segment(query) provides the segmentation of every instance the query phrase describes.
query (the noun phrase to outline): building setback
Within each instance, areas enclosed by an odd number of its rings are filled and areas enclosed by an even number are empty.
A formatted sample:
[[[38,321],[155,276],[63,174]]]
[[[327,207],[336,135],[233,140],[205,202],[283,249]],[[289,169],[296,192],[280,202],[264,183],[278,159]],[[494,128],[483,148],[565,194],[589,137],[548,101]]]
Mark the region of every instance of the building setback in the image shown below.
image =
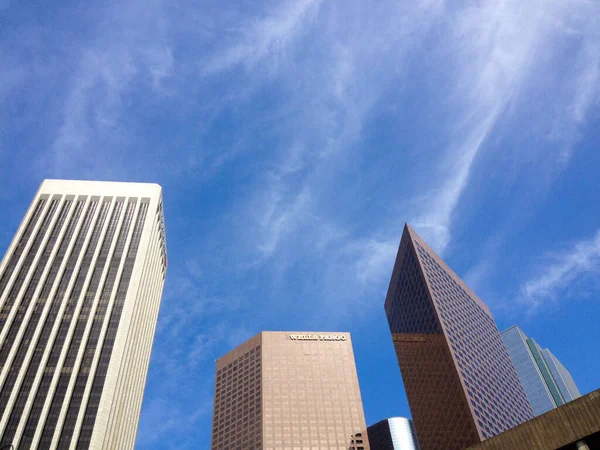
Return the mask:
[[[536,416],[541,414],[581,396],[570,374],[552,353],[547,349],[542,349],[533,339],[528,337],[518,326],[514,326],[502,332],[502,338]]]
[[[580,397],[581,394],[570,373],[554,355],[549,349],[542,349],[541,353],[561,393],[565,401],[568,402]]]
[[[403,233],[385,303],[385,309],[419,443],[421,450],[460,450],[496,435],[533,417],[533,413],[489,309],[407,224]]]
[[[346,333],[312,332],[308,333],[288,332],[262,332],[217,360],[211,450],[293,450],[297,449],[342,450],[370,450],[350,335]]]
[[[41,185],[0,265],[0,446],[12,445],[20,450],[58,448],[133,449],[148,366],[167,265],[163,212],[160,186],[152,184],[46,180]]]
[[[367,428],[371,450],[419,450],[414,426],[411,420],[403,417],[392,417],[394,418],[385,419]]]

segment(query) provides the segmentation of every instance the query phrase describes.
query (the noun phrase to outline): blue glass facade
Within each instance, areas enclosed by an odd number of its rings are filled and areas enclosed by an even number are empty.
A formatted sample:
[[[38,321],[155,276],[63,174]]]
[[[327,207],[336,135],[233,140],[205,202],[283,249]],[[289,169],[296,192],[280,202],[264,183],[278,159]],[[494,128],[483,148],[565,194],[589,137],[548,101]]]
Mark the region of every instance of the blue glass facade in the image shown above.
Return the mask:
[[[580,395],[570,375],[558,360],[547,349],[543,350],[533,339],[526,336],[519,327],[513,326],[502,333],[502,337],[533,409],[536,415],[540,415],[573,399]]]
[[[549,368],[565,401],[568,402],[581,396],[581,394],[568,370],[561,363],[548,349],[545,349],[541,352],[547,365]]]
[[[503,332],[502,337],[506,347],[511,357],[512,361],[535,414],[539,415],[556,407],[556,405],[545,382],[527,343],[527,338],[518,327],[514,326]]]

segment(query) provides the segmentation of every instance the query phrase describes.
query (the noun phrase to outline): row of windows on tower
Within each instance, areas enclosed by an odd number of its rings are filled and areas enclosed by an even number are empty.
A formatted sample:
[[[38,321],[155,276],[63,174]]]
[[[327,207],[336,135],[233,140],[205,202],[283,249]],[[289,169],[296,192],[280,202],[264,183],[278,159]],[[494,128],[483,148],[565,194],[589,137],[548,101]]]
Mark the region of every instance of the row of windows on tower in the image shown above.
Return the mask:
[[[407,251],[405,255],[394,293],[394,300],[388,307],[388,318],[392,333],[412,333],[435,334],[440,332],[439,326],[432,306],[429,300],[426,289],[425,282],[422,277],[416,257],[412,251]],[[403,299],[411,297],[412,301],[403,301]]]
[[[217,371],[214,406],[212,450],[224,450],[261,448],[262,436],[261,395],[261,356],[260,345],[241,355],[233,361]]]
[[[502,355],[501,342],[494,321],[482,308],[427,252],[420,244],[416,243],[437,303],[444,326],[468,393],[472,400],[484,437],[490,437],[510,428],[527,419],[527,410],[520,404],[508,404],[505,400],[506,392],[515,393],[516,386],[511,383],[513,379],[507,371],[508,354],[505,361],[498,360],[498,355]],[[491,353],[489,348],[495,348],[497,352]],[[519,398],[519,395],[511,395],[512,398]]]
[[[75,207],[42,288],[0,394],[0,409],[10,415],[1,442],[11,441],[21,420],[26,402],[32,387],[34,374],[39,368],[40,361],[68,285],[100,198],[94,196],[88,205],[87,213],[72,249],[57,290],[53,296],[42,333],[35,344],[35,350],[11,411],[6,411],[6,403],[15,385],[17,375],[23,364],[26,351],[34,343],[32,338],[66,253],[87,197],[79,196]],[[113,197],[104,197],[102,209],[95,222],[93,234],[87,246],[76,281],[68,298],[52,350],[30,412],[19,447],[28,448],[40,418],[43,403],[48,391],[47,381],[57,370],[57,358],[65,341],[65,332],[74,318],[75,307],[83,288],[83,281],[92,261],[91,255],[94,251]],[[84,297],[84,303],[78,311],[77,323],[61,373],[41,439],[41,446],[53,436],[58,416],[57,409],[65,397],[60,389],[74,372],[75,352],[79,350],[83,342],[81,331],[92,311],[90,303],[99,287],[100,276],[107,261],[109,248],[125,198],[120,196],[116,202],[101,250],[97,258],[93,276]],[[14,334],[22,325],[22,316],[19,311],[28,309],[33,294],[41,279],[75,197],[67,195],[35,267],[33,276],[29,278],[27,288],[20,301],[2,349],[12,347]],[[107,304],[101,302],[95,313],[92,329],[86,344],[85,352],[60,436],[61,442],[66,445],[70,442],[90,371],[92,349],[96,348],[102,322],[99,315],[105,316]],[[31,269],[33,258],[49,228],[62,196],[55,194],[24,260],[11,290],[15,295],[9,295],[3,307],[9,310],[16,300],[17,284],[20,291],[23,275]],[[97,410],[97,395],[103,384],[98,377],[103,368],[102,357],[96,373],[78,444],[83,447],[89,444],[88,427],[92,429]],[[103,345],[103,352],[111,346],[114,339],[112,332],[116,330],[114,317],[119,302],[126,292],[132,266],[126,262],[115,301],[115,306]],[[116,265],[120,264],[126,236],[129,223],[124,221],[120,234],[121,246],[117,245],[111,261],[113,273],[107,276],[103,289],[105,300],[113,290],[106,285],[116,280]],[[128,253],[128,260],[135,258],[143,226],[148,199],[143,199]],[[38,214],[36,210],[19,242],[30,238],[32,228]],[[133,213],[137,199],[130,197],[128,208],[130,219]],[[12,254],[10,260],[21,255],[18,250]],[[45,205],[45,199],[41,199],[37,206]]]

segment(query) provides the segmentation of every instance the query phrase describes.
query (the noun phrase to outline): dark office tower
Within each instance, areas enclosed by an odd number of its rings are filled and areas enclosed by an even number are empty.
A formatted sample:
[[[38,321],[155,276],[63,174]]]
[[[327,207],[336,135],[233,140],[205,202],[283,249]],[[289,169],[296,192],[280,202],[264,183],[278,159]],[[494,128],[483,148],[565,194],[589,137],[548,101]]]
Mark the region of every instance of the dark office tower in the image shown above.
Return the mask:
[[[533,417],[533,413],[489,309],[407,224],[402,237],[385,303],[385,309],[421,450],[460,450],[505,431]]]
[[[368,434],[371,450],[419,450],[414,426],[411,420],[403,417],[395,417],[386,419],[368,427]]]
[[[349,333],[314,333],[262,332],[217,360],[211,450],[370,450],[351,341]]]
[[[13,445],[15,449],[133,449],[146,377],[166,269],[166,250],[160,185],[151,184],[45,180],[40,187],[0,266],[0,448]]]

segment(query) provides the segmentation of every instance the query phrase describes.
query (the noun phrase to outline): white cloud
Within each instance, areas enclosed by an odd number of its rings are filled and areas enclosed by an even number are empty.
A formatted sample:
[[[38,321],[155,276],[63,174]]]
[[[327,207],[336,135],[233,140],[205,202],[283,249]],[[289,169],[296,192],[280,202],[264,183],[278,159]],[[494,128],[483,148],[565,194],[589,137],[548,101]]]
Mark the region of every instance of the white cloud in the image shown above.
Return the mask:
[[[438,171],[442,173],[434,187],[424,199],[425,209],[414,218],[414,226],[437,252],[443,253],[451,238],[452,216],[469,181],[474,162],[497,120],[519,88],[527,71],[531,67],[534,50],[544,35],[539,24],[544,20],[541,11],[553,5],[541,8],[533,2],[526,7],[521,2],[510,2],[474,4],[454,12],[452,43],[457,71],[453,76],[452,108],[457,110],[455,128]]]
[[[544,47],[558,38],[556,29],[565,24],[566,6],[560,2],[523,4],[517,1],[488,4],[470,4],[455,11],[443,2],[421,2],[410,7],[384,5],[367,11],[372,20],[356,26],[355,19],[367,14],[359,3],[349,2],[342,11],[332,4],[310,1],[294,3],[285,2],[261,19],[242,22],[233,44],[225,37],[226,47],[206,63],[205,74],[225,76],[240,66],[256,85],[284,87],[286,103],[274,106],[278,141],[255,187],[234,209],[245,213],[238,219],[239,241],[256,252],[253,262],[268,264],[281,277],[294,260],[327,254],[318,264],[327,265],[337,261],[351,267],[357,292],[368,284],[384,283],[391,267],[404,221],[408,220],[433,248],[442,253],[451,241],[454,216],[470,183],[476,163],[500,119],[525,92],[522,88],[545,69]],[[435,107],[445,111],[446,123],[425,125],[433,135],[441,135],[442,146],[422,153],[421,160],[432,159],[425,172],[403,174],[417,178],[418,202],[413,201],[393,215],[384,214],[372,230],[357,232],[352,223],[341,219],[325,198],[336,195],[335,170],[354,159],[369,158],[370,148],[355,149],[353,144],[360,142],[365,124],[370,120],[374,109],[390,90],[403,88],[404,72],[412,66],[413,49],[430,44],[432,28],[441,39],[426,49],[432,61],[442,61],[445,67],[426,66],[443,75],[441,84],[430,87],[437,100]],[[589,83],[580,82],[580,87],[562,100],[565,108],[572,104],[582,105],[582,115],[589,106],[573,96],[588,98]],[[347,283],[342,274],[334,270],[322,270],[323,284]],[[587,67],[594,58],[583,53],[579,62]],[[309,48],[314,54],[312,58],[302,58]],[[403,158],[401,151],[388,159]],[[545,159],[559,159],[558,152]],[[412,193],[399,192],[403,197]]]
[[[438,252],[443,252],[451,239],[452,217],[469,182],[475,161],[498,120],[522,93],[524,83],[538,85],[545,77],[544,70],[554,70],[555,61],[547,58],[547,49],[564,38],[564,28],[575,21],[579,24],[583,47],[577,58],[577,70],[566,74],[573,80],[562,81],[561,86],[573,84],[576,88],[567,90],[567,95],[552,96],[561,108],[571,111],[570,115],[561,117],[558,126],[563,132],[581,122],[591,104],[598,100],[599,77],[599,34],[593,27],[594,20],[583,20],[587,10],[590,18],[598,15],[591,2],[579,1],[568,2],[550,1],[524,3],[515,1],[474,4],[454,12],[454,18],[449,18],[454,30],[450,45],[457,57],[454,62],[458,70],[454,75],[453,92],[450,98],[455,114],[456,126],[441,163],[437,167],[434,186],[423,199],[424,209],[413,217],[414,225]],[[574,134],[570,132],[568,141],[560,145],[553,154],[536,155],[546,160],[555,160],[555,165],[563,169],[570,156]],[[524,160],[528,160],[530,155],[519,155]]]
[[[357,278],[362,286],[367,286],[371,283],[386,281],[390,278],[391,271],[398,248],[399,238],[386,240],[372,239],[368,241],[361,243],[357,246],[358,252],[358,257],[356,258],[355,269]]]
[[[286,193],[287,186],[282,181],[275,181],[264,194],[269,197],[262,205],[262,212],[259,208],[257,218],[260,235],[255,236],[258,249],[263,257],[269,258],[276,250],[281,240],[294,231],[297,227],[301,226],[310,210],[310,193],[306,186],[299,192]]]
[[[174,58],[161,23],[162,1],[158,0],[151,2],[131,2],[126,9],[118,2],[110,5],[103,13],[105,17],[98,22],[94,40],[72,50],[74,69],[66,84],[67,89],[62,114],[62,124],[59,128],[44,170],[48,170],[56,176],[68,176],[72,173],[77,173],[79,177],[93,177],[106,178],[107,171],[113,178],[125,175],[121,173],[124,156],[122,150],[130,138],[130,132],[122,122],[129,103],[128,96],[140,89],[150,90],[151,95],[157,95],[161,90],[163,81],[172,75],[174,70]]]
[[[567,289],[582,276],[600,271],[600,229],[592,239],[580,241],[571,250],[561,253],[551,255],[549,264],[539,269],[539,273],[534,277],[523,283],[521,290],[521,302],[527,306],[530,312],[534,312],[547,302],[555,300],[560,294],[564,294]]]
[[[418,43],[443,10],[442,2],[420,2],[409,7],[389,4],[373,9],[359,2],[343,6],[312,1],[285,3],[265,18],[240,25],[241,37],[212,60],[208,60],[206,72],[223,75],[240,64],[263,82],[276,80],[285,86],[286,102],[278,106],[282,120],[275,123],[281,138],[273,158],[275,167],[269,166],[267,180],[258,183],[256,191],[243,200],[250,220],[243,220],[244,236],[254,242],[260,259],[271,256],[291,245],[302,243],[304,249],[312,244],[317,252],[323,245],[324,239],[330,244],[332,237],[346,234],[347,225],[339,223],[331,217],[330,211],[324,210],[320,196],[325,195],[331,171],[356,155],[350,148],[360,139],[363,126],[380,97],[394,83],[406,52]],[[356,20],[364,16],[364,7],[378,18],[368,24]],[[308,49],[315,57],[306,60],[301,57]]]
[[[458,204],[461,196],[469,181],[471,169],[475,159],[481,147],[491,130],[498,114],[498,110],[489,112],[486,120],[481,121],[460,146],[458,150],[450,150],[451,156],[457,158],[440,186],[426,196],[424,201],[427,205],[424,212],[414,218],[411,224],[437,253],[442,253],[450,241],[451,237],[450,229],[452,220],[452,215]]]
[[[244,65],[247,69],[251,69],[257,64],[266,58],[274,58],[271,62],[276,65],[278,57],[285,57],[284,52],[286,46],[295,38],[305,30],[305,21],[315,16],[318,12],[322,0],[301,0],[286,2],[265,18],[254,21],[251,25],[243,28],[241,39],[221,54],[217,55],[203,64],[203,72],[208,76],[239,65]]]
[[[172,266],[165,286],[149,374],[146,399],[143,409],[138,436],[138,445],[144,446],[163,441],[166,436],[170,437],[168,448],[185,448],[196,449],[198,444],[194,440],[192,431],[198,432],[198,422],[203,421],[212,411],[212,397],[214,386],[214,361],[219,357],[260,331],[247,327],[248,322],[242,319],[245,310],[253,306],[230,295],[221,295],[222,280],[213,272],[205,276],[208,271],[198,259],[189,259],[184,264]],[[189,392],[195,393],[191,398]]]
[[[143,51],[143,54],[146,66],[151,75],[153,88],[156,90],[160,90],[162,81],[173,75],[174,67],[175,63],[172,48],[165,46],[149,47]]]
[[[589,110],[598,102],[600,32],[596,29],[598,1],[470,2],[460,5],[442,0],[363,2],[326,2],[319,0],[244,2],[223,7],[219,2],[112,1],[99,7],[89,33],[73,42],[64,54],[50,52],[48,59],[66,67],[64,80],[39,87],[40,99],[54,98],[46,124],[53,142],[24,141],[27,145],[52,149],[48,165],[55,176],[139,177],[139,169],[154,165],[172,208],[166,213],[177,226],[169,226],[172,259],[151,368],[157,386],[149,398],[168,397],[178,406],[172,409],[159,402],[145,411],[149,443],[177,430],[177,421],[202,405],[189,406],[180,396],[181,386],[194,386],[214,371],[213,359],[258,331],[257,327],[292,317],[330,327],[350,313],[380,309],[405,219],[438,251],[451,244],[458,209],[470,207],[466,194],[477,171],[494,171],[496,167],[477,167],[504,118],[530,99],[532,86],[538,87],[534,101],[557,108],[533,118],[531,122],[551,123],[567,137],[546,154],[534,147],[507,149],[530,161],[569,161],[577,129],[586,123]],[[527,302],[545,302],[566,286],[565,281],[589,273],[598,256],[570,260],[564,254],[523,287]],[[0,98],[16,98],[13,86],[28,87],[29,65],[0,74]],[[467,274],[471,281],[486,279],[492,257]],[[202,397],[210,398],[211,383],[202,386]],[[167,158],[155,158],[162,148]]]
[[[598,37],[594,42],[590,42],[583,48],[583,56],[580,61],[580,66],[576,69],[579,74],[576,80],[577,90],[572,106],[572,110],[573,118],[579,123],[585,120],[587,111],[592,104],[598,101],[598,96],[600,92],[600,33],[598,33]]]

